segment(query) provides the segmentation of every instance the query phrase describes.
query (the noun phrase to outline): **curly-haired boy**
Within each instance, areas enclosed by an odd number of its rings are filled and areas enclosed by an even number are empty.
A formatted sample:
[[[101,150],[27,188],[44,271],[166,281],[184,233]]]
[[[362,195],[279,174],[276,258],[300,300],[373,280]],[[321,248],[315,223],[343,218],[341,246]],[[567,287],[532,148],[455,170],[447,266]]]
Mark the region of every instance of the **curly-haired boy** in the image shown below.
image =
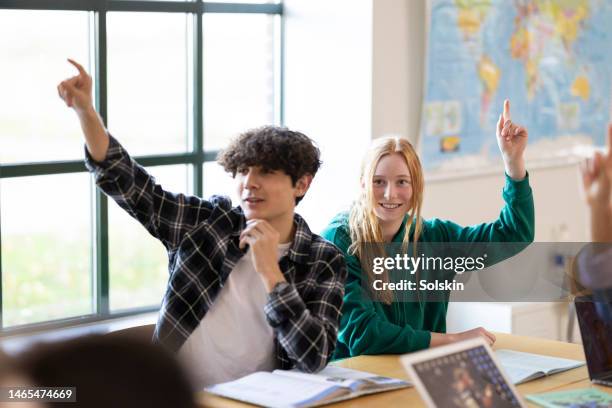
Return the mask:
[[[58,87],[59,96],[78,114],[86,141],[86,165],[95,176],[98,186],[164,244],[168,252],[170,276],[153,339],[176,351],[189,366],[196,387],[231,380],[256,371],[295,367],[308,372],[318,371],[327,365],[335,347],[346,269],[343,257],[336,247],[311,232],[303,219],[293,210],[307,191],[320,164],[318,150],[309,138],[300,133],[277,127],[265,127],[249,131],[238,137],[220,156],[219,163],[235,177],[241,205],[233,208],[228,198],[215,196],[209,200],[165,191],[123,148],[107,131],[92,105],[91,78],[77,62],[70,61],[79,71],[79,75],[62,82]]]

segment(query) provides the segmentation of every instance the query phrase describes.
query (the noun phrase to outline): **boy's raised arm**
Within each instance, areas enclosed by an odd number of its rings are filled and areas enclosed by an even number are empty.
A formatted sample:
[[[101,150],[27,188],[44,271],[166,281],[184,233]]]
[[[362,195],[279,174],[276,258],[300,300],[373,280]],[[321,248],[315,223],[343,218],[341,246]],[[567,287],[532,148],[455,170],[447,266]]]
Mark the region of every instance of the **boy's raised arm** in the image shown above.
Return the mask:
[[[62,98],[68,107],[73,108],[79,119],[85,138],[87,148],[93,159],[98,162],[103,161],[106,156],[109,144],[109,137],[102,121],[100,117],[93,107],[92,92],[92,78],[79,63],[70,59],[67,60],[78,70],[78,75],[72,77],[61,82],[57,87],[60,98]]]
[[[70,59],[68,60],[78,71],[78,75],[62,81],[57,87],[59,95],[69,107],[73,108],[79,118],[84,135],[88,154],[84,164],[93,175],[99,188],[138,221],[155,237],[161,240],[168,250],[175,249],[185,233],[210,216],[215,205],[196,196],[174,193],[164,190],[146,170],[130,157],[123,147],[107,131],[100,117],[93,107],[92,96],[92,79],[80,64]],[[228,210],[232,203],[223,201]]]

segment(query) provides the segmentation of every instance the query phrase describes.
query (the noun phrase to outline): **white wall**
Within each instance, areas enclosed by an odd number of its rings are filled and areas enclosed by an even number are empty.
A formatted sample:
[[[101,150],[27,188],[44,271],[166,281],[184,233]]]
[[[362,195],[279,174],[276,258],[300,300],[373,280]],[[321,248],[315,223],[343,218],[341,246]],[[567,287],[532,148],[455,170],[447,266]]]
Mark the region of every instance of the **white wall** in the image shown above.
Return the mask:
[[[418,132],[421,106],[424,45],[424,1],[388,0],[286,0],[284,4],[286,16],[285,31],[285,125],[302,131],[318,142],[322,152],[323,166],[306,197],[297,209],[308,221],[314,231],[320,231],[337,212],[348,209],[357,192],[360,160],[371,139],[391,134],[407,137],[414,141]]]
[[[317,142],[322,152],[323,165],[304,201],[297,207],[297,211],[305,217],[314,232],[319,232],[337,212],[348,208],[357,191],[360,160],[361,155],[371,139],[372,71],[372,0],[286,0],[284,4],[286,13],[285,100],[285,124],[290,128],[302,131]]]
[[[375,0],[373,13],[372,110],[372,133],[374,138],[394,134],[416,141],[418,133],[423,91],[423,60],[425,40],[425,21],[422,17],[425,13],[425,2],[420,0]]]

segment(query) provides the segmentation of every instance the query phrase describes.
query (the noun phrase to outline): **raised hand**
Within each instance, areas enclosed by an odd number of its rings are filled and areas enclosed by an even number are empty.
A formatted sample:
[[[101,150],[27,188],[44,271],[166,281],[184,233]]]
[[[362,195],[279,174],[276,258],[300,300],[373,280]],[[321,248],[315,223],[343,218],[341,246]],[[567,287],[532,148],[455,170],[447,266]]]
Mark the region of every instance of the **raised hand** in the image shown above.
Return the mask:
[[[510,112],[510,104],[509,100],[505,100],[504,105],[503,112],[500,116],[497,125],[496,133],[498,145],[503,157],[506,172],[512,179],[519,180],[523,179],[526,175],[524,160],[524,152],[527,144],[528,136],[527,129],[512,122]]]
[[[68,107],[73,108],[77,114],[82,128],[88,150],[94,160],[100,162],[104,160],[108,150],[109,142],[109,138],[103,123],[93,106],[92,95],[92,79],[82,66],[74,60],[67,59],[78,71],[78,75],[72,77],[61,82],[57,87],[58,94]]]
[[[585,195],[587,202],[590,206],[597,206],[603,208],[608,208],[612,203],[612,124],[608,125],[607,150],[605,154],[598,152],[591,158],[583,162],[580,167]]]
[[[78,75],[72,77],[61,82],[57,87],[58,93],[61,99],[63,99],[67,106],[73,108],[79,116],[93,110],[92,91],[92,78],[85,70],[82,65],[71,59],[67,61],[74,66],[78,71]]]

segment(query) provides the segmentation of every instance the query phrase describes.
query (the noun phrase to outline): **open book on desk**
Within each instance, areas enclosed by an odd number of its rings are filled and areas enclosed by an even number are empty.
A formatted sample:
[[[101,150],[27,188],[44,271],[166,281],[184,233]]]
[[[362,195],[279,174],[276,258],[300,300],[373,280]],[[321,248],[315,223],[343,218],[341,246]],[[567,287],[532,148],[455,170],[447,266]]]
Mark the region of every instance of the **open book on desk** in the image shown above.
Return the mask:
[[[565,371],[584,365],[585,363],[580,361],[522,352],[511,350],[501,349],[494,352],[509,378],[514,384],[518,384],[526,382],[550,375]]]
[[[312,407],[357,397],[363,395],[411,386],[409,382],[398,379],[380,376],[370,373],[334,366],[328,366],[319,373],[311,374],[300,372],[296,370],[276,370],[272,372],[257,372],[233,381],[214,385],[204,389],[213,394],[253,404],[269,407],[294,407],[298,408]]]

